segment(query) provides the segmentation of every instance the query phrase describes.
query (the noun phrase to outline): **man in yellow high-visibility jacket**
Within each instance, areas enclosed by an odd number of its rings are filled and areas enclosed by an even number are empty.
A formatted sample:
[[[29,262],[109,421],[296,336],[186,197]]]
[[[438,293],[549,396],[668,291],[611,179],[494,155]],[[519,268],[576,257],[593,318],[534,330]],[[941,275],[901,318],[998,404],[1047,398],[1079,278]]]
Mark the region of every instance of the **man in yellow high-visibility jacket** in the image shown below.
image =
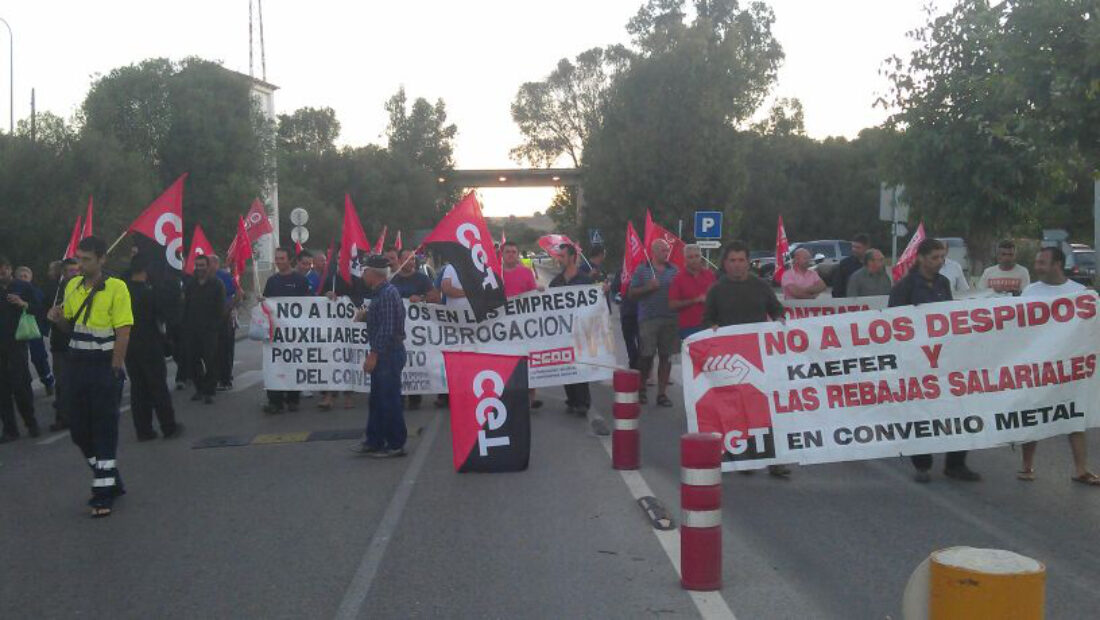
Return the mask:
[[[88,237],[79,242],[77,256],[82,275],[72,278],[66,287],[63,305],[53,307],[47,316],[58,328],[71,333],[69,357],[72,371],[68,398],[71,405],[70,431],[73,442],[79,447],[93,472],[92,496],[89,502],[93,517],[110,516],[115,498],[126,493],[116,464],[120,399],[125,378],[125,358],[133,319],[129,291],[123,280],[106,275],[103,270],[107,246],[101,238]]]

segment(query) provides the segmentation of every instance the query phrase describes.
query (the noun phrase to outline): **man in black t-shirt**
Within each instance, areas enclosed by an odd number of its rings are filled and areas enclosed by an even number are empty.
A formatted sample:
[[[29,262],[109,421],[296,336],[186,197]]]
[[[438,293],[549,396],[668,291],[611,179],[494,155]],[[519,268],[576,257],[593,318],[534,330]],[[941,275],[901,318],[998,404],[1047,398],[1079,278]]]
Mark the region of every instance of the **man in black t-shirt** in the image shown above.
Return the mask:
[[[263,298],[293,297],[300,296],[311,296],[313,292],[306,278],[301,274],[294,271],[291,265],[289,251],[283,247],[275,250],[274,256],[277,273],[269,277],[264,287]],[[269,402],[262,411],[269,414],[278,414],[284,412],[284,407],[291,412],[298,411],[300,399],[300,391],[289,391],[267,390]]]
[[[593,284],[591,277],[587,274],[580,271],[578,264],[578,256],[576,248],[571,244],[561,244],[558,261],[562,268],[562,272],[551,281],[550,287]],[[590,386],[587,382],[564,385],[566,395],[567,413],[582,416],[586,416],[591,404]]]

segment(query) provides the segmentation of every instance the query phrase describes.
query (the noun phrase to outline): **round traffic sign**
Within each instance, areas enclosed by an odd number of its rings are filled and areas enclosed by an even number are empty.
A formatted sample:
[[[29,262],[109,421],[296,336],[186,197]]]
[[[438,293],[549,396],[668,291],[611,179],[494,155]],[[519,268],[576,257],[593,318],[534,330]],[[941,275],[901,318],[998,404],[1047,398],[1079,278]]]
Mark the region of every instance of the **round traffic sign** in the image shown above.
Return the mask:
[[[303,208],[294,208],[290,214],[290,222],[296,226],[303,226],[308,222],[309,216],[307,211]]]
[[[303,244],[307,242],[309,237],[309,232],[307,228],[299,225],[294,227],[291,231],[291,238],[294,242]]]

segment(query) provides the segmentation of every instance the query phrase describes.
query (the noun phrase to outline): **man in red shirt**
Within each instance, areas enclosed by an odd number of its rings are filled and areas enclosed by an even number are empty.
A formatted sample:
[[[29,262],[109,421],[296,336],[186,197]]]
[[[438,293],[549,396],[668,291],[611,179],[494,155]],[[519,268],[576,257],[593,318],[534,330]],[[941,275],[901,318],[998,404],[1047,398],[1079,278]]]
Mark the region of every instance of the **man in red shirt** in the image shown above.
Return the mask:
[[[511,298],[527,292],[539,289],[535,279],[533,271],[521,262],[518,247],[514,242],[506,241],[501,247],[504,286],[506,297]],[[530,409],[539,409],[542,405],[542,401],[535,399],[535,389],[529,389]]]
[[[669,307],[678,312],[679,335],[682,340],[702,329],[703,317],[707,293],[715,281],[715,274],[705,267],[700,248],[694,244],[684,246],[685,269],[676,276],[669,288]]]
[[[514,242],[506,241],[502,246],[503,279],[506,297],[510,298],[537,289],[538,287],[532,270],[520,262],[518,247]]]

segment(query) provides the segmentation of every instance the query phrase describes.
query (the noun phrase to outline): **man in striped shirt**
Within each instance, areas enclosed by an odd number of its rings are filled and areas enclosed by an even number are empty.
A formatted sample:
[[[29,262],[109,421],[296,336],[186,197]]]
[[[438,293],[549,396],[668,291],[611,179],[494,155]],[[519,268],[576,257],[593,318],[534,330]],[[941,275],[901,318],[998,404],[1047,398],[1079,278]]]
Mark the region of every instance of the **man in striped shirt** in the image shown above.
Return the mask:
[[[63,305],[52,307],[47,318],[59,329],[71,333],[70,348],[71,381],[68,387],[69,393],[71,439],[80,448],[93,473],[92,496],[89,502],[93,518],[111,515],[114,499],[126,492],[116,465],[120,398],[125,378],[125,358],[133,319],[129,291],[124,282],[103,272],[107,244],[99,237],[87,237],[79,242],[77,256],[82,274],[70,280],[66,287]]]
[[[399,291],[389,280],[389,263],[383,255],[369,255],[361,278],[373,294],[366,315],[367,332],[370,350],[362,368],[371,378],[368,420],[364,442],[353,447],[355,452],[378,458],[404,457],[407,432],[403,412],[402,387],[402,371],[406,363],[405,336],[405,306]]]

